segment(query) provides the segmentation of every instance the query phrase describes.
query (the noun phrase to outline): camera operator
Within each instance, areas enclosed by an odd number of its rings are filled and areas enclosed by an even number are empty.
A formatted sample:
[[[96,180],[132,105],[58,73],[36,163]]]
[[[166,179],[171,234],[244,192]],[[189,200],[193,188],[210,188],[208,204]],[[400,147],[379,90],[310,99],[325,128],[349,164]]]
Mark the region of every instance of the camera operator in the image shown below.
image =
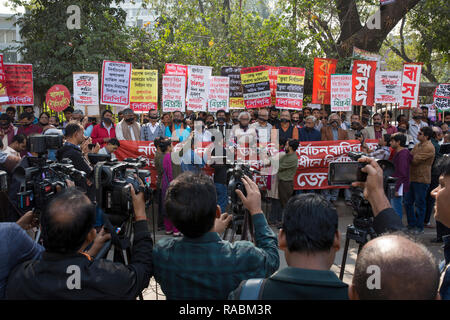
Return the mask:
[[[93,170],[92,166],[86,158],[85,155],[89,150],[85,149],[86,141],[84,134],[84,129],[79,122],[70,122],[65,129],[66,142],[64,143],[63,147],[58,150],[56,156],[59,162],[64,158],[70,159],[75,169],[82,171],[86,173],[87,178],[76,182],[76,185],[87,191],[88,196],[92,202],[95,198],[95,191],[92,180]]]
[[[348,299],[348,286],[337,278],[336,274],[330,270],[335,258],[336,254],[340,249],[341,236],[338,227],[338,215],[335,207],[321,195],[315,194],[299,194],[290,199],[283,213],[283,224],[278,236],[279,248],[284,251],[288,267],[280,270],[258,285],[251,288],[245,280],[240,286],[230,294],[230,299],[246,299],[246,295],[242,295],[243,289],[251,291],[252,295],[264,300],[287,299]],[[389,230],[397,231],[403,227],[399,218],[391,207],[384,192],[383,181],[383,171],[374,159],[362,158],[357,161],[368,163],[362,170],[368,174],[366,183],[354,183],[353,187],[364,187],[364,196],[371,204],[374,216],[373,227],[378,235]]]
[[[24,215],[15,223],[0,223],[0,237],[2,240],[0,243],[0,300],[4,299],[5,295],[5,290],[7,279],[11,271],[19,264],[29,260],[40,259],[41,254],[44,250],[44,248],[30,238],[26,231],[36,226],[37,222],[31,210]]]
[[[133,187],[130,188],[134,211],[134,241],[129,266],[101,259],[93,261],[93,257],[99,252],[103,244],[111,236],[103,231],[96,238],[96,231],[93,227],[95,216],[95,207],[87,197],[80,191],[73,188],[67,189],[53,199],[41,217],[42,236],[45,249],[41,260],[24,262],[10,274],[6,289],[6,295],[7,299],[134,299],[148,286],[149,280],[152,275],[152,241],[146,219],[144,193],[135,194]],[[86,247],[94,241],[90,250],[85,252]]]
[[[168,299],[226,299],[231,290],[235,289],[241,281],[250,277],[267,277],[277,270],[279,266],[279,259],[276,236],[269,227],[261,208],[261,196],[257,185],[246,176],[242,179],[247,195],[245,197],[240,190],[235,191],[249,212],[254,225],[256,246],[248,241],[241,241],[230,243],[221,239],[218,233],[222,233],[230,221],[232,216],[225,214],[221,215],[221,208],[217,205],[215,188],[211,178],[203,174],[183,173],[171,183],[167,193],[166,202],[167,213],[174,224],[185,236],[181,238],[163,238],[155,246],[153,254],[155,277]]]

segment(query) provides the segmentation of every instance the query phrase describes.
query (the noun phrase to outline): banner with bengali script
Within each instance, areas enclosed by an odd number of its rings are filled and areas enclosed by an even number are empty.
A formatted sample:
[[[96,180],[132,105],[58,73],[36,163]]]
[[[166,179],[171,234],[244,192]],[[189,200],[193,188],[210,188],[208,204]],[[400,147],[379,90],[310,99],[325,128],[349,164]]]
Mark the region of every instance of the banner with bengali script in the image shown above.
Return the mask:
[[[3,54],[0,54],[0,103],[4,103],[9,101],[7,89],[6,77],[4,65]]]
[[[256,66],[258,67],[241,68],[241,79],[243,88],[243,92],[244,102],[246,108],[260,108],[267,107],[271,106],[272,102],[271,96],[269,75],[269,71],[267,66]]]
[[[305,79],[305,68],[285,67],[280,67],[278,70],[277,82],[276,97],[276,101],[275,106],[279,108],[286,109],[298,110],[303,108],[304,79]]]
[[[4,64],[5,72],[6,76],[6,80],[8,95],[9,99],[7,103],[20,106],[27,105],[34,105],[33,78],[33,69],[31,64]]]
[[[206,112],[207,110],[207,106],[209,90],[210,80],[212,73],[212,67],[202,66],[188,65],[188,80],[186,98],[186,104],[187,110],[191,110],[195,112],[203,111]]]
[[[408,109],[415,108],[419,107],[418,101],[421,75],[422,65],[421,63],[404,63],[403,67],[402,76],[402,87],[401,92],[402,96],[401,98],[400,109]]]
[[[328,186],[328,167],[330,162],[348,162],[352,160],[346,155],[351,151],[360,152],[360,142],[355,140],[339,141],[331,141],[301,142],[297,152],[299,166],[294,179],[294,189],[299,190],[343,188]],[[143,155],[147,160],[148,169],[152,172],[152,187],[154,188],[156,183],[157,177],[154,160],[156,149],[152,141],[121,141],[121,144],[115,153],[116,157],[120,160],[127,158],[136,158]],[[257,158],[256,150],[243,147],[236,150],[236,159],[254,159],[247,162],[255,169],[260,171],[262,167],[262,161]],[[202,157],[211,143],[202,143],[200,147],[195,148],[195,152]],[[261,176],[255,175],[255,179],[260,187],[264,187],[267,180],[267,176]],[[374,148],[378,144],[378,140],[365,140],[370,148]],[[209,175],[213,174],[213,169],[207,167],[203,170]],[[181,144],[174,143],[174,150],[177,151],[181,150]],[[266,148],[271,149],[274,147],[269,144]]]
[[[379,104],[388,103],[400,103],[401,93],[401,81],[402,75],[401,71],[377,71],[375,78],[375,103],[381,103]]]
[[[102,87],[101,104],[114,105],[125,107],[129,105],[130,88],[132,64],[127,62],[107,61],[103,61],[102,74]]]
[[[335,73],[337,64],[337,59],[314,58],[314,72],[313,85],[312,104],[330,104],[330,91],[331,79],[330,75]]]
[[[330,104],[332,112],[345,112],[352,111],[352,74],[335,74],[331,76],[331,99]]]
[[[227,113],[229,110],[229,96],[230,78],[226,77],[218,76],[212,76],[210,81],[208,103],[208,112],[216,112],[220,110],[225,110]]]
[[[147,112],[150,110],[156,110],[158,101],[158,70],[132,69],[131,81],[130,96],[130,108],[137,112]]]
[[[275,104],[276,102],[276,94],[277,88],[278,74],[280,67],[268,66],[267,65],[269,73],[269,78],[270,88],[271,94],[272,104]]]
[[[435,108],[439,109],[440,110],[446,110],[450,109],[450,83],[440,83],[436,88],[433,96]]]
[[[375,61],[371,61],[355,60],[354,62],[352,76],[352,104],[359,106],[374,106],[375,77],[377,62]]]
[[[241,72],[240,74],[241,67],[221,67],[221,75],[229,78],[229,109],[243,109],[245,108],[243,95],[243,91],[241,79]]]
[[[186,80],[185,76],[181,75],[163,75],[162,82],[162,108],[163,112],[174,112],[176,111],[185,112],[185,86]]]
[[[99,106],[98,80],[98,72],[73,72],[73,91],[74,105],[75,107],[94,106]]]

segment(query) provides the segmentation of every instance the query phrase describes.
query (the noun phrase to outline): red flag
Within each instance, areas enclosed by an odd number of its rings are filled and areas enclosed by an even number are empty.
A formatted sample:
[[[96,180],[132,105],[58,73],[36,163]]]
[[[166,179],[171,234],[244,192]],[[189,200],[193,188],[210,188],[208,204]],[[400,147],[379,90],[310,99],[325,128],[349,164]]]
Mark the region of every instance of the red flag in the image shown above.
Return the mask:
[[[371,61],[355,60],[353,64],[352,83],[352,104],[362,106],[374,106],[375,76],[377,65],[377,61]]]

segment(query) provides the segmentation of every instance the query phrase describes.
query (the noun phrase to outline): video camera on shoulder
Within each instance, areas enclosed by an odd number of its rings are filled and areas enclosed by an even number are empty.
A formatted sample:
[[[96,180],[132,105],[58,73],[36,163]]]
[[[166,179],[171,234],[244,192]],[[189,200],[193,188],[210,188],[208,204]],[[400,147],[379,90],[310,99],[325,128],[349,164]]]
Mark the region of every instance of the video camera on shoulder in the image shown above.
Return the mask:
[[[151,175],[149,170],[141,169],[147,165],[146,160],[142,157],[135,159],[128,158],[123,161],[106,161],[98,162],[94,168],[94,182],[97,193],[97,203],[108,217],[112,224],[116,226],[120,225],[130,217],[133,213],[131,190],[130,183],[137,193],[143,192],[147,204],[151,198]],[[141,185],[139,179],[142,181],[143,185]]]

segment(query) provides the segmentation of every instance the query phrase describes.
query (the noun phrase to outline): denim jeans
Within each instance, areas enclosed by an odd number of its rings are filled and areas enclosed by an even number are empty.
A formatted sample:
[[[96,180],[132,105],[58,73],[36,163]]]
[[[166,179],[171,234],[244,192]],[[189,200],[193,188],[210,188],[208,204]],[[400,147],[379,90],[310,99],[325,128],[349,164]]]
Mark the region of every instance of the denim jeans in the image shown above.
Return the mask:
[[[323,190],[322,191],[322,195],[329,201],[336,201],[338,197],[340,189],[325,189]]]
[[[414,182],[410,182],[410,190],[406,194],[404,202],[405,208],[407,215],[408,224],[408,228],[414,228],[422,232],[424,228],[424,220],[426,212],[426,198],[429,186],[429,184]]]
[[[222,214],[223,213],[227,212],[226,211],[228,200],[227,190],[227,186],[223,184],[217,183],[215,183],[217,198],[217,204],[220,206]]]
[[[397,214],[399,215],[400,219],[402,219],[403,213],[403,196],[396,197],[394,196],[391,200],[391,205]]]

